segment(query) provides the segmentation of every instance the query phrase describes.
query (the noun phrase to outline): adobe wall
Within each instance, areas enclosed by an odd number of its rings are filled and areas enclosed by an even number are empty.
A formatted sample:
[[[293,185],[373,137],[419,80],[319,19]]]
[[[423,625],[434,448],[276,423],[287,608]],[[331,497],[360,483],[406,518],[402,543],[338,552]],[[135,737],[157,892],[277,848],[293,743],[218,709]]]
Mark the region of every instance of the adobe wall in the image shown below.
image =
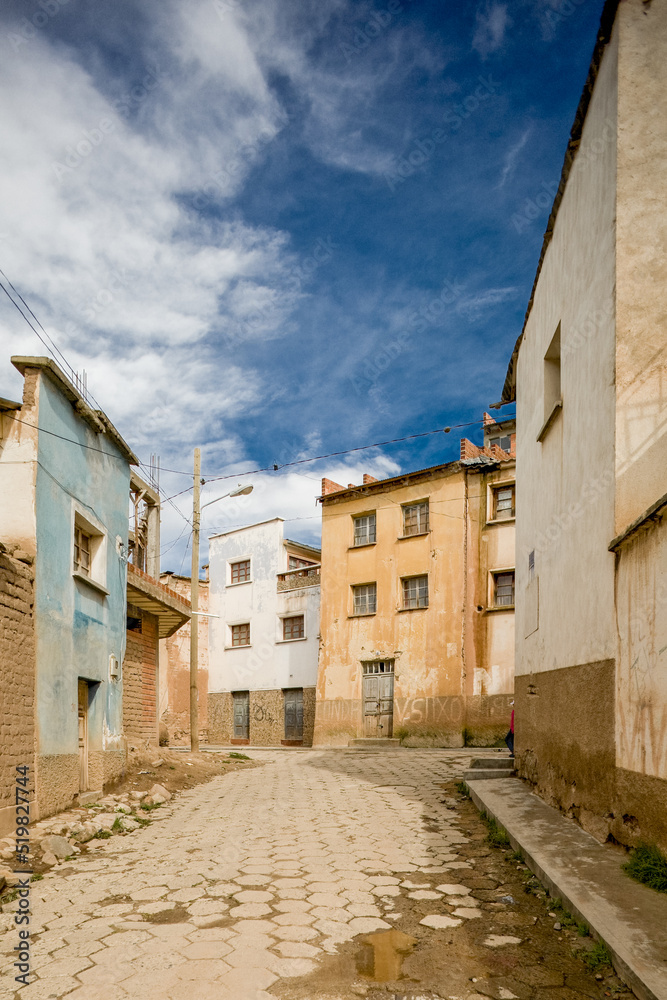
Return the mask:
[[[30,769],[30,791],[34,790],[35,767],[34,718],[35,652],[32,611],[33,607],[33,571],[30,557],[26,556],[26,562],[15,558],[4,544],[0,543],[0,668],[0,745],[2,749],[0,756],[0,835],[6,835],[14,828],[15,808],[16,767],[26,764]]]
[[[122,672],[123,680],[123,728],[128,744],[141,747],[158,745],[157,712],[158,621],[156,617],[128,603],[128,615],[142,619],[142,631],[127,631],[127,642]]]

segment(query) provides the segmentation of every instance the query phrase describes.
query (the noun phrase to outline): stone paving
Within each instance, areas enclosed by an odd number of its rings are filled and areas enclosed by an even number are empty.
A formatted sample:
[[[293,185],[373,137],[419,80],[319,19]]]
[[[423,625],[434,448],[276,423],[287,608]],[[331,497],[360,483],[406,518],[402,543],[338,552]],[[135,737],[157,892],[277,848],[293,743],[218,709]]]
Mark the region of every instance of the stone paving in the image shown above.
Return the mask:
[[[457,846],[467,841],[443,799],[442,782],[459,777],[471,759],[465,751],[378,751],[252,752],[262,767],[227,775],[188,791],[152,815],[157,819],[151,827],[122,838],[95,842],[95,849],[76,859],[68,873],[61,869],[32,884],[33,982],[14,994],[9,969],[16,940],[15,927],[2,936],[4,996],[25,1000],[119,1000],[157,997],[171,1000],[271,1000],[283,980],[310,974],[324,957],[358,935],[399,925],[402,898],[433,899],[433,912],[424,918],[424,926],[455,926],[480,914],[465,897],[469,890],[457,883],[457,873],[472,866],[457,855]],[[424,813],[436,819],[439,832],[429,832]],[[419,877],[430,877],[426,890]]]

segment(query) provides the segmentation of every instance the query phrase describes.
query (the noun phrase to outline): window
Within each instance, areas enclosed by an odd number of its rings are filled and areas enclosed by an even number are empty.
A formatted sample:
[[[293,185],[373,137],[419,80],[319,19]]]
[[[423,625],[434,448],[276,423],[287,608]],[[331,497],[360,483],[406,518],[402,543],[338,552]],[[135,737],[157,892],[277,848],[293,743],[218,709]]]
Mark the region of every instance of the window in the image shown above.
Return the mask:
[[[231,564],[231,584],[249,582],[250,580],[250,560],[245,560]]]
[[[91,573],[91,564],[92,536],[84,531],[81,527],[75,524],[74,551],[74,571],[80,573],[85,576],[90,577]]]
[[[502,436],[500,437],[496,437],[489,439],[489,446],[497,445],[501,449],[506,452],[510,452],[511,446],[511,436]]]
[[[75,508],[73,512],[72,541],[72,556],[73,574],[78,580],[83,581],[104,594],[108,594],[106,587],[107,568],[106,563],[106,535],[103,527],[98,522],[91,519],[91,515]]]
[[[407,609],[424,608],[428,607],[428,575],[406,578],[402,579],[403,597],[403,608]]]
[[[355,586],[352,587],[353,597],[353,615],[375,614],[377,609],[377,592],[375,583]]]
[[[143,626],[142,618],[129,615],[127,615],[127,631],[132,631],[142,633],[142,624]]]
[[[313,565],[311,561],[305,560],[289,554],[288,569],[291,570],[295,570]]]
[[[376,513],[366,515],[360,516],[353,518],[354,528],[354,547],[359,546],[376,543]]]
[[[498,520],[510,519],[515,517],[515,484],[510,484],[493,488],[493,519]]]
[[[362,662],[363,674],[367,675],[371,674],[394,673],[394,660],[389,660],[387,661],[372,661]]]
[[[403,536],[410,536],[425,533],[429,531],[429,501],[424,501],[419,503],[410,505],[403,506]]]
[[[250,645],[250,623],[244,623],[231,626],[231,646],[245,646]]]
[[[494,607],[513,607],[515,603],[515,571],[494,573]]]
[[[287,640],[300,639],[305,637],[305,630],[304,615],[300,615],[283,619],[283,640]]]
[[[544,422],[537,437],[540,442],[546,434],[552,422],[562,407],[561,374],[561,328],[559,324],[544,357]]]

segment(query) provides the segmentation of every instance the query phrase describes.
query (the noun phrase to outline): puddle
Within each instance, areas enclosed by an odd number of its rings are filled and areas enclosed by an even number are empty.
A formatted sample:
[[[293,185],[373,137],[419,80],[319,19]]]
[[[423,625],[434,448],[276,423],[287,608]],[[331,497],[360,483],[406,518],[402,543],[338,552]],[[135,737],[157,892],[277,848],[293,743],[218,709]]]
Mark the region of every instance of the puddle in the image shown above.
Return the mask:
[[[360,939],[361,947],[356,960],[357,969],[360,974],[377,982],[386,982],[395,981],[400,978],[403,960],[412,950],[418,940],[396,929],[386,931],[382,931],[366,935]]]

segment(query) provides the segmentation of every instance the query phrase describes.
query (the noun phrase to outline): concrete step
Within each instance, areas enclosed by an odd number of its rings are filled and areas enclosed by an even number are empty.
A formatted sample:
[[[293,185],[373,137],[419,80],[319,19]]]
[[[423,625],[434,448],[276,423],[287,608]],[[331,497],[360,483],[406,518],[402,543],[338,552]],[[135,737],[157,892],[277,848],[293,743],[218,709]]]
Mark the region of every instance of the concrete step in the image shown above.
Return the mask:
[[[353,748],[392,749],[400,748],[400,740],[392,738],[358,738],[349,740],[348,747]]]
[[[501,768],[475,768],[465,772],[463,776],[463,781],[470,781],[487,780],[511,777],[515,774],[515,770],[512,768],[499,769]]]
[[[501,770],[514,769],[514,759],[505,754],[494,757],[483,757],[474,759],[470,766],[473,769],[481,768],[485,770],[493,769],[497,768]]]

